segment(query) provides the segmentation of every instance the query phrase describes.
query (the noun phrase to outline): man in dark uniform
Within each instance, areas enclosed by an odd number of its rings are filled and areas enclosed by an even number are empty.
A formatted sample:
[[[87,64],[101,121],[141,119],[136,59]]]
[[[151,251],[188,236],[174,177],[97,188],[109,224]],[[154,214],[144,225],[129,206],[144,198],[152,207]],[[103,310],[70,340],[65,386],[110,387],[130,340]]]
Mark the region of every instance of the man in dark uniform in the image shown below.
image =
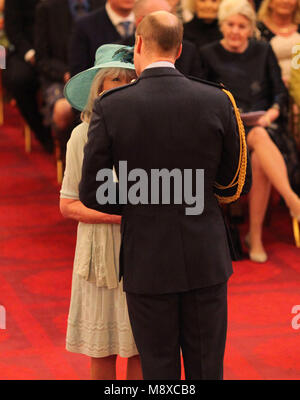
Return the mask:
[[[181,22],[172,14],[162,11],[147,15],[137,28],[134,59],[138,80],[134,83],[108,92],[96,100],[85,149],[80,190],[80,199],[87,207],[109,213],[122,213],[122,241],[120,255],[120,269],[127,298],[129,314],[136,343],[141,356],[144,379],[180,379],[180,348],[183,355],[186,379],[222,379],[227,325],[227,282],[232,273],[232,263],[223,218],[215,193],[215,181],[226,187],[232,180],[238,167],[240,143],[230,101],[220,86],[186,78],[174,68],[175,59],[180,56],[183,30]],[[97,202],[96,193],[100,184],[95,180],[98,170],[115,168],[120,181],[124,172],[119,166],[119,161],[126,161],[128,173],[137,169],[145,171],[149,178],[155,170],[176,170],[183,175],[188,171],[204,170],[204,181],[202,193],[204,201],[203,213],[196,215],[187,215],[187,196],[180,205],[173,189],[170,204],[142,201],[121,206],[111,204],[101,205]],[[244,188],[244,194],[250,189],[251,178],[248,174]],[[128,196],[136,183],[128,182]],[[193,189],[197,188],[197,182],[193,182]]]

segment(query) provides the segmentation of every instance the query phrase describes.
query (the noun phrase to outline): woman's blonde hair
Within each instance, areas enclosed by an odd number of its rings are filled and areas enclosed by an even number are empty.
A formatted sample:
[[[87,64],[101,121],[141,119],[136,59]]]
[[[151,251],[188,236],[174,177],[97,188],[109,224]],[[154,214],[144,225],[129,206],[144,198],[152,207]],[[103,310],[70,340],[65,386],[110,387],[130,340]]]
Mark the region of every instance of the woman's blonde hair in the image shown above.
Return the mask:
[[[101,68],[98,72],[93,80],[90,91],[89,96],[86,107],[84,109],[81,114],[81,119],[89,124],[91,116],[95,99],[99,96],[103,90],[103,85],[105,78],[109,76],[112,80],[118,78],[121,80],[125,80],[128,84],[131,80],[136,78],[135,70],[122,68]]]
[[[260,7],[258,11],[258,19],[259,21],[263,21],[267,18],[266,17],[270,16],[270,6],[271,0],[263,0]],[[296,25],[300,24],[300,0],[297,0],[297,8],[295,14],[294,13],[293,23],[298,24]]]
[[[252,29],[253,37],[258,35],[256,24],[256,14],[251,4],[248,0],[222,0],[218,13],[219,26],[225,21],[225,20],[234,15],[240,14],[245,17],[250,21]]]

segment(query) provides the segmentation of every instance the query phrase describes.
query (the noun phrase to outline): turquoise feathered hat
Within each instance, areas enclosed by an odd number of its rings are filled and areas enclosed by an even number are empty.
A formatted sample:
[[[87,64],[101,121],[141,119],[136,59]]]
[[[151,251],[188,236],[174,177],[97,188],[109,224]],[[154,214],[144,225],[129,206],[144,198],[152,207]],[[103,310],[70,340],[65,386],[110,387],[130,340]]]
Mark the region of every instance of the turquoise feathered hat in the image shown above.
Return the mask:
[[[121,68],[134,70],[135,68],[133,62],[133,47],[115,44],[107,44],[97,48],[94,67],[88,69],[79,73],[70,79],[65,86],[64,91],[65,97],[74,108],[80,111],[84,109],[87,103],[91,87],[93,80],[100,69],[105,68]]]

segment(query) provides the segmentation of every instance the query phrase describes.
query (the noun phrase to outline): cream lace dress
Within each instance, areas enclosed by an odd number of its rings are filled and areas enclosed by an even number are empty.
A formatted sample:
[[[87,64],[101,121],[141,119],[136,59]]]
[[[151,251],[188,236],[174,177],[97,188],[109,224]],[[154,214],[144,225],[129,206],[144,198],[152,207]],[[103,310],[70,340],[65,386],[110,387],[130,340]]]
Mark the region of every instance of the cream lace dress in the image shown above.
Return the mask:
[[[73,271],[71,299],[68,320],[66,343],[67,350],[72,352],[85,354],[92,357],[98,358],[116,354],[122,357],[130,357],[138,354],[132,333],[129,319],[125,294],[122,288],[122,281],[118,283],[119,265],[120,233],[120,225],[111,224],[86,224],[79,221],[77,233],[77,238]],[[87,141],[88,124],[83,122],[73,130],[72,134],[67,146],[66,166],[60,196],[67,199],[79,199],[78,187],[81,177],[81,171],[83,159],[83,148]]]

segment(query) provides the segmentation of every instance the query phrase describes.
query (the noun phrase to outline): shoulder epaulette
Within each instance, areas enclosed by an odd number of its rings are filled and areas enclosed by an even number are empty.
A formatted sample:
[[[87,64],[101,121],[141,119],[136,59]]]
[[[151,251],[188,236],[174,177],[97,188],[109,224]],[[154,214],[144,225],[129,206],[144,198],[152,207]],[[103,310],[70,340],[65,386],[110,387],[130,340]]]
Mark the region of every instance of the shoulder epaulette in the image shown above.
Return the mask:
[[[204,79],[192,76],[187,76],[189,79],[200,82],[201,83],[216,87],[220,89],[226,89],[225,85],[224,84],[220,82],[221,83],[211,82],[213,81],[208,81]]]
[[[99,95],[101,99],[117,91],[123,90],[127,88],[136,84],[140,80],[136,79],[133,79],[130,83],[108,90],[104,92],[103,92]]]

